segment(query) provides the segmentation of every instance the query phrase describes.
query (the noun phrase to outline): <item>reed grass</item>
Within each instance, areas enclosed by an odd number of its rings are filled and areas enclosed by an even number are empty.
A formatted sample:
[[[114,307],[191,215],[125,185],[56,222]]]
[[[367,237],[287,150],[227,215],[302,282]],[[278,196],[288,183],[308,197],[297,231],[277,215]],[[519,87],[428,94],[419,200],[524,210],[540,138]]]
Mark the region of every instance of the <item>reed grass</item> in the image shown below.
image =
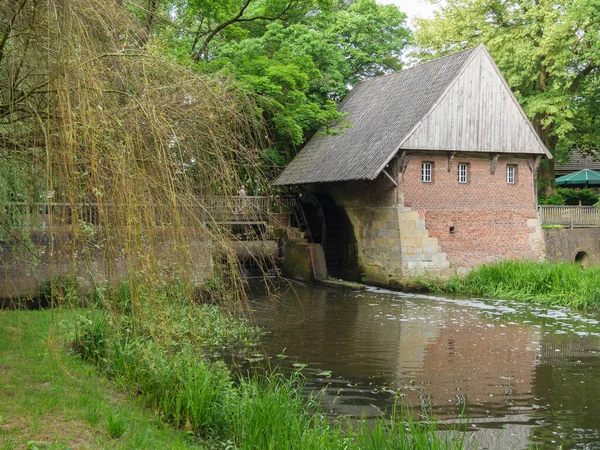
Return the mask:
[[[473,269],[465,279],[454,278],[439,286],[443,291],[487,297],[511,299],[549,305],[566,306],[577,308],[600,307],[600,267],[591,267],[584,269],[575,264],[525,261],[504,261],[486,265]]]
[[[433,421],[418,422],[404,410],[393,410],[390,418],[378,418],[373,425],[365,421],[347,423],[327,418],[320,410],[318,403],[313,397],[303,398],[302,377],[297,374],[287,377],[279,373],[256,374],[250,377],[234,377],[220,360],[208,360],[201,350],[203,345],[194,334],[189,332],[190,313],[197,320],[201,313],[188,310],[184,315],[174,312],[170,319],[170,338],[153,339],[154,334],[160,331],[148,326],[148,322],[114,325],[115,318],[126,320],[123,313],[113,316],[109,308],[101,309],[97,308],[77,322],[73,347],[84,359],[93,363],[108,376],[131,391],[146,405],[158,413],[162,420],[212,442],[228,442],[239,449],[354,449],[373,448],[454,449],[462,448],[462,435],[441,435]],[[234,319],[221,317],[222,325],[214,327],[208,344],[209,348],[234,345],[239,338],[233,339],[229,336],[214,337],[235,328]],[[121,304],[121,308],[127,309],[127,297],[121,288],[113,293],[124,297],[119,301],[107,302],[107,305]],[[211,309],[201,305],[200,309],[212,321],[219,316]],[[172,292],[167,297],[176,304],[174,311],[180,311],[179,295]],[[248,334],[248,325],[243,323],[233,335],[242,336]],[[256,339],[257,334],[249,334],[246,339]]]

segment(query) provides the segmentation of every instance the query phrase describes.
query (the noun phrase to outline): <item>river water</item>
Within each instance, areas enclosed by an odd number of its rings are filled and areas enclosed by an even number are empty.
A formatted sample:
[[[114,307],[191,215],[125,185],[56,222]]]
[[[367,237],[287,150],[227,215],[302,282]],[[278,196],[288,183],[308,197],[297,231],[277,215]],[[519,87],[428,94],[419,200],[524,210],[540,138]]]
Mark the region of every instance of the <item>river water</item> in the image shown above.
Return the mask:
[[[600,312],[584,313],[561,308],[550,308],[499,300],[460,299],[437,296],[408,294],[374,288],[356,292],[292,283],[269,295],[254,290],[251,302],[253,320],[267,332],[262,341],[263,354],[287,370],[301,369],[306,378],[306,393],[318,391],[324,410],[330,414],[372,418],[385,413],[399,396],[419,413],[433,413],[442,423],[456,421],[464,410],[467,416],[470,439],[481,449],[525,449],[533,442],[547,448],[573,448],[600,449]]]

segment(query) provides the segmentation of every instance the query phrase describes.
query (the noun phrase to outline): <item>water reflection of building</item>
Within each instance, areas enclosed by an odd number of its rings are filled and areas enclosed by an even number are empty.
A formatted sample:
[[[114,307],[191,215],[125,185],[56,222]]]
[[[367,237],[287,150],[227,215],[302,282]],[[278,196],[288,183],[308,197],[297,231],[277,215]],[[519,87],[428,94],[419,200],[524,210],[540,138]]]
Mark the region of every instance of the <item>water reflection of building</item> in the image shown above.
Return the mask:
[[[513,323],[507,324],[482,317],[476,309],[450,303],[442,304],[421,299],[415,301],[392,302],[389,297],[368,294],[362,297],[340,291],[297,287],[298,298],[290,292],[279,306],[267,306],[273,311],[260,313],[271,331],[269,344],[275,352],[284,352],[292,358],[319,370],[330,370],[334,376],[341,376],[353,385],[379,386],[384,385],[401,389],[413,405],[430,405],[438,417],[454,416],[461,411],[465,403],[480,417],[492,414],[504,414],[507,407],[527,404],[531,396],[534,370],[540,337],[537,329]]]
[[[441,419],[456,419],[465,405],[470,425],[477,425],[478,448],[527,448],[531,435],[547,444],[555,441],[567,448],[600,441],[600,424],[597,419],[600,414],[600,336],[576,336],[569,320],[553,320],[534,314],[514,316],[515,322],[496,311],[458,302],[399,297],[382,293],[347,293],[306,286],[296,288],[300,299],[288,294],[280,303],[266,302],[257,314],[272,333],[269,338],[270,353],[274,355],[286,348],[287,364],[297,361],[310,364],[305,372],[309,386],[320,388],[328,386],[322,398],[325,411],[374,418],[393,403],[391,388],[399,389],[414,407],[425,406]],[[585,329],[579,323],[576,330],[596,332],[598,323],[588,323]],[[317,373],[329,369],[333,378],[318,380]]]
[[[540,333],[527,326],[489,321],[460,309],[446,309],[446,316],[442,322],[414,320],[407,326],[403,326],[398,347],[399,351],[399,361],[397,387],[403,388],[411,403],[431,408],[437,416],[455,415],[461,411],[466,403],[469,407],[470,416],[487,416],[491,414],[502,414],[505,408],[527,403],[531,399],[533,376]],[[406,366],[414,365],[421,360],[421,373],[411,382],[406,380]]]

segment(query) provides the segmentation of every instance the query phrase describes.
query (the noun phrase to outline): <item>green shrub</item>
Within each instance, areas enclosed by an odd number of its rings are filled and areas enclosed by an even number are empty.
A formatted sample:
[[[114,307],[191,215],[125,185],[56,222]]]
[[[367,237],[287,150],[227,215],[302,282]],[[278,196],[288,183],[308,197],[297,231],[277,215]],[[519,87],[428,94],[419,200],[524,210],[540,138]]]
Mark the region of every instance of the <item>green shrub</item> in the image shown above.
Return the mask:
[[[47,304],[75,306],[84,304],[85,300],[85,296],[82,295],[80,280],[76,277],[69,275],[59,275],[41,284],[39,288],[39,297]]]
[[[538,199],[538,203],[541,205],[563,205],[567,204],[565,199],[562,195],[558,194],[553,194],[553,195],[542,197]]]
[[[565,200],[564,204],[569,205],[578,205],[580,204],[586,206],[594,205],[599,200],[599,196],[594,190],[589,188],[583,189],[559,188],[557,191],[558,195],[562,196]]]

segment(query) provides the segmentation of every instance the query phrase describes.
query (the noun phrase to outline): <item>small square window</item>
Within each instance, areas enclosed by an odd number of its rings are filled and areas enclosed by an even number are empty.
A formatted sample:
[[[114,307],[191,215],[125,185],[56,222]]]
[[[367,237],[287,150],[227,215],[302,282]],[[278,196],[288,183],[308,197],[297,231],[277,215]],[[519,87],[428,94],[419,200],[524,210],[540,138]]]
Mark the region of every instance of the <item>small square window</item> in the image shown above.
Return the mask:
[[[458,182],[462,184],[464,184],[468,182],[468,164],[464,163],[460,163],[459,165],[458,163]]]
[[[506,168],[506,180],[507,184],[515,184],[516,182],[517,170],[517,166],[515,165],[507,165]]]
[[[422,182],[429,183],[433,182],[432,181],[432,177],[433,163],[431,162],[423,162],[422,165]]]

